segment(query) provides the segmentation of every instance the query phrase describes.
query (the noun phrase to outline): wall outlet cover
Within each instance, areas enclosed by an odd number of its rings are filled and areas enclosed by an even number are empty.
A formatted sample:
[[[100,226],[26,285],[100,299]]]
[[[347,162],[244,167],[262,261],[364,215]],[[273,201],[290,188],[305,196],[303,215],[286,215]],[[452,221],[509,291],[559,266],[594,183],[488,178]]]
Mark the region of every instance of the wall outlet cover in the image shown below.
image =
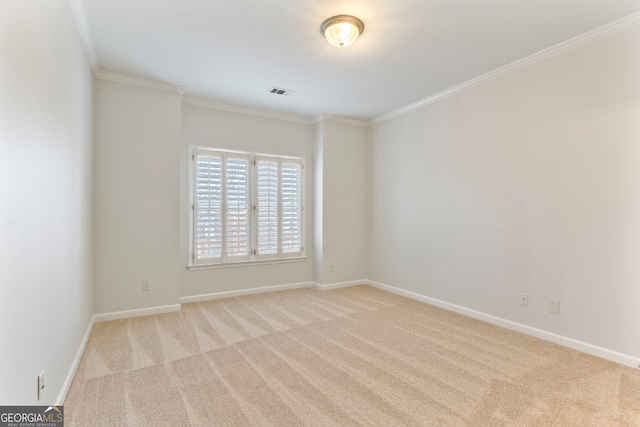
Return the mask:
[[[37,400],[40,400],[43,393],[43,391],[45,387],[45,383],[44,370],[42,370],[39,374],[37,380]]]

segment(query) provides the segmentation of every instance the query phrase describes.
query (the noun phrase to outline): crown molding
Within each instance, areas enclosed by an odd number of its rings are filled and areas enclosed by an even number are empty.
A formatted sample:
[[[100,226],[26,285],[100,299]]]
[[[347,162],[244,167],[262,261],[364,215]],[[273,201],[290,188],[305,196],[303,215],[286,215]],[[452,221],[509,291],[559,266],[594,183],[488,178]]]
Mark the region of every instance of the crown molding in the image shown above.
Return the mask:
[[[591,43],[629,28],[640,24],[640,12],[616,21],[538,52],[531,55],[462,83],[403,107],[377,117],[369,121],[373,125],[378,124],[390,119],[397,117],[461,92],[522,69]]]
[[[94,46],[87,22],[82,0],[69,0],[70,5],[77,25],[85,52],[91,69],[94,74],[99,71],[99,65],[95,51]]]
[[[367,128],[371,126],[371,122],[337,116],[323,114],[317,115],[314,120],[314,124],[317,124],[326,121],[338,123],[345,124],[358,127]]]
[[[95,78],[103,80],[126,84],[148,88],[170,92],[182,95],[185,91],[186,87],[164,82],[153,80],[143,78],[125,74],[114,72],[99,70],[94,73]]]
[[[189,96],[184,96],[181,103],[230,112],[238,113],[272,119],[308,125],[313,125],[314,121],[307,117],[291,115],[256,109],[226,104]]]

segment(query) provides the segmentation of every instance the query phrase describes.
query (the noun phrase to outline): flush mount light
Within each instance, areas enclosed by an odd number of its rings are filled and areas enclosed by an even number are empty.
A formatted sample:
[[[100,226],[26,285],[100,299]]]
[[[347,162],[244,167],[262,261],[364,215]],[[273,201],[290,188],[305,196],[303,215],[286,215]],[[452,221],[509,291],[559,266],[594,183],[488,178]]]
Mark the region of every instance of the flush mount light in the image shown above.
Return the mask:
[[[330,44],[336,47],[341,48],[351,45],[364,30],[364,23],[356,17],[348,15],[338,15],[327,19],[320,25],[320,32]]]

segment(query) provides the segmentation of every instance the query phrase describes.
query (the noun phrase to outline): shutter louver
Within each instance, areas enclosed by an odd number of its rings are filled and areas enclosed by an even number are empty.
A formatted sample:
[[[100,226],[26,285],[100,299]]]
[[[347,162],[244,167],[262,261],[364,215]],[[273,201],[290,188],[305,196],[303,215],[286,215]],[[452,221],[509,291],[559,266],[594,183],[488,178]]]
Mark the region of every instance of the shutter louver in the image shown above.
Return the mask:
[[[283,162],[281,172],[281,194],[282,202],[281,229],[282,251],[285,256],[291,256],[295,254],[301,254],[302,250],[302,190],[301,186],[302,178],[302,166],[300,163],[288,162]]]
[[[279,216],[278,201],[278,183],[279,165],[276,160],[257,160],[257,220],[258,224],[257,235],[257,254],[260,256],[278,256],[279,243],[278,234],[279,236],[278,221]]]
[[[226,206],[227,210],[226,215],[226,256],[237,260],[241,257],[246,257],[250,256],[250,216],[249,177],[249,166],[250,162],[248,158],[238,158],[234,156],[228,155],[226,162]]]
[[[204,260],[219,261],[222,256],[222,155],[212,155],[196,154],[195,159],[195,186],[194,221],[195,263],[201,262]]]

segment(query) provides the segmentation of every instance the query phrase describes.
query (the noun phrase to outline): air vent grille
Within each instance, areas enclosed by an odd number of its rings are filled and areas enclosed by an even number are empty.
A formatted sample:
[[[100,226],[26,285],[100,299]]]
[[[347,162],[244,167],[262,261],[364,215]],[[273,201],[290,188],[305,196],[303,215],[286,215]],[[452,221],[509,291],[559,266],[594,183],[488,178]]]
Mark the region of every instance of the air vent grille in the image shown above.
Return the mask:
[[[295,92],[292,90],[290,90],[282,88],[275,87],[271,87],[269,90],[270,93],[277,95],[284,96],[288,96]]]

